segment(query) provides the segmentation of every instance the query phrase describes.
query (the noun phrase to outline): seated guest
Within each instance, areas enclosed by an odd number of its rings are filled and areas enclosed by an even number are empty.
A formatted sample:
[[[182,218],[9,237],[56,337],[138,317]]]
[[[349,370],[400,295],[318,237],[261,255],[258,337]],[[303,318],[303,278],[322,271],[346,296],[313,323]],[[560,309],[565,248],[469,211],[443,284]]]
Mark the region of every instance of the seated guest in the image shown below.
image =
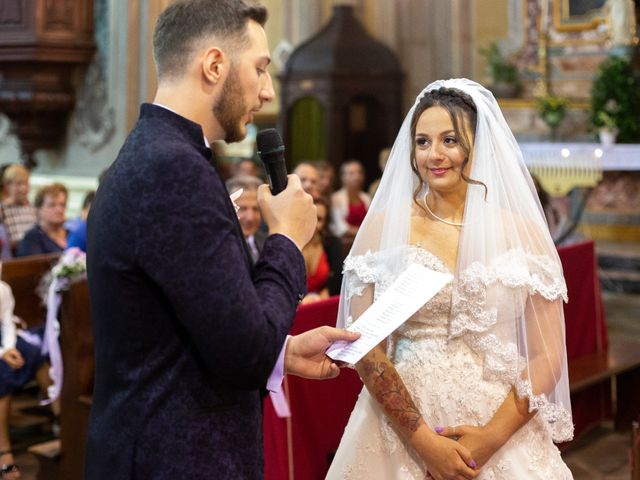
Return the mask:
[[[11,244],[6,226],[0,222],[0,261],[3,260],[11,259],[13,255],[12,256]]]
[[[6,190],[6,189],[2,181],[2,177],[3,179],[5,171],[11,166],[16,164],[14,163],[5,163],[0,165],[0,203],[3,203],[7,197]]]
[[[233,172],[233,176],[246,176],[259,177],[260,175],[257,164],[251,159],[247,158],[244,158],[237,161],[234,165],[232,170]]]
[[[2,181],[4,190],[5,198],[2,202],[0,210],[0,219],[7,229],[12,250],[14,249],[23,237],[27,230],[33,227],[36,222],[36,214],[34,208],[30,204],[28,199],[29,187],[29,180],[30,172],[23,166],[18,164],[14,164],[7,167],[3,174]]]
[[[378,158],[378,163],[381,173],[383,173],[387,162],[390,155],[391,149],[389,148],[385,148],[380,151]],[[372,182],[369,188],[368,192],[372,200],[379,185],[381,178],[378,178]]]
[[[327,227],[327,222],[329,215],[329,203],[320,196],[314,199],[317,212],[317,221],[316,231],[310,242],[302,249],[307,275],[307,295],[303,298],[302,303],[311,303],[339,294],[342,280],[343,249],[340,240],[330,234]]]
[[[17,332],[13,314],[15,301],[10,287],[5,283],[0,281],[0,404],[0,479],[20,479],[20,473],[13,456],[9,433],[9,414],[13,392],[24,385],[35,377],[44,388],[50,384],[47,373],[49,367],[41,353],[41,347],[29,343]],[[43,328],[29,331],[32,338],[36,336],[42,339]],[[58,413],[58,408],[56,404],[54,413]]]
[[[35,199],[37,219],[36,225],[26,233],[17,248],[16,256],[24,256],[60,252],[67,248],[67,239],[68,233],[64,226],[66,205],[68,193],[65,185],[56,183],[40,188]]]
[[[350,160],[341,165],[340,171],[340,176],[342,188],[333,194],[331,198],[331,207],[332,211],[331,224],[331,229],[334,235],[348,242],[353,240],[367,212],[370,202],[370,196],[362,190],[364,182],[364,169],[361,163],[356,160]]]
[[[70,230],[67,244],[67,248],[76,247],[86,253],[87,224],[86,221],[88,216],[91,204],[95,195],[95,191],[89,191],[84,198],[81,211],[74,228]]]
[[[318,190],[321,196],[323,196],[326,198],[330,198],[334,191],[334,169],[331,164],[324,160],[314,161],[314,165],[317,170],[319,175],[318,182]]]
[[[320,195],[319,186],[319,173],[316,167],[312,163],[305,161],[301,161],[296,167],[293,172],[295,174],[300,178],[302,186],[305,192],[309,194],[314,198],[318,197]]]
[[[237,215],[254,264],[258,259],[267,236],[265,232],[260,230],[262,219],[257,199],[257,189],[263,183],[258,177],[243,175],[230,178],[226,183],[227,191],[231,194],[239,189],[243,189],[243,193],[235,202],[238,207]]]

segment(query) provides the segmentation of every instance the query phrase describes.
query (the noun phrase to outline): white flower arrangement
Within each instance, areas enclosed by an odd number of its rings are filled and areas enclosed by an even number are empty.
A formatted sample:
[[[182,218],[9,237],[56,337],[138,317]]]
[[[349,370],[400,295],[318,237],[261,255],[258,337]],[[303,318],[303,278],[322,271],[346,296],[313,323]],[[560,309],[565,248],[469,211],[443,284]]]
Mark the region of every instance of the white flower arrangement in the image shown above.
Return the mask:
[[[70,248],[63,253],[58,262],[43,279],[40,286],[44,293],[45,302],[47,309],[47,315],[42,350],[43,354],[49,354],[51,367],[48,374],[52,380],[52,385],[48,387],[48,399],[40,403],[47,404],[52,402],[59,397],[62,386],[64,371],[59,341],[60,325],[57,317],[62,298],[61,292],[68,289],[72,281],[84,277],[86,273],[86,254],[78,248]]]
[[[55,283],[56,292],[60,292],[68,289],[71,282],[77,279],[82,278],[86,275],[86,254],[78,248],[72,247],[64,252],[54,267],[44,275],[39,284],[37,290],[38,296],[42,299],[42,303],[46,305],[48,292],[52,284]]]
[[[78,248],[74,247],[65,251],[51,271],[53,281],[56,280],[60,283],[65,285],[61,288],[68,288],[69,283],[73,280],[83,277],[86,273],[86,254]]]

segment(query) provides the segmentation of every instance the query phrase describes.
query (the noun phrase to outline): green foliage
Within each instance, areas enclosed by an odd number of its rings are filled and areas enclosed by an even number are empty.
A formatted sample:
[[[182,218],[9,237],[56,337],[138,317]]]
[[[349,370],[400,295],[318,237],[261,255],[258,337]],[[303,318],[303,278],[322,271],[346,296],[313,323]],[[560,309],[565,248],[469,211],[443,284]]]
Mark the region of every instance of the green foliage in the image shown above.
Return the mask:
[[[487,64],[488,72],[494,84],[501,83],[506,83],[514,85],[519,85],[519,72],[515,66],[504,58],[496,42],[492,42],[488,48],[480,48],[479,51],[481,55],[485,57]]]
[[[551,127],[557,127],[562,121],[566,115],[568,105],[568,101],[566,98],[557,96],[551,93],[550,93],[544,97],[540,97],[536,98],[536,106],[543,120]]]
[[[630,62],[622,57],[611,56],[600,64],[592,89],[590,121],[596,129],[602,127],[617,128],[618,132],[617,141],[621,143],[640,143],[640,76],[634,71]]]
[[[616,122],[612,115],[605,111],[606,110],[602,110],[598,112],[596,117],[597,121],[601,124],[601,127],[609,129],[616,129]]]

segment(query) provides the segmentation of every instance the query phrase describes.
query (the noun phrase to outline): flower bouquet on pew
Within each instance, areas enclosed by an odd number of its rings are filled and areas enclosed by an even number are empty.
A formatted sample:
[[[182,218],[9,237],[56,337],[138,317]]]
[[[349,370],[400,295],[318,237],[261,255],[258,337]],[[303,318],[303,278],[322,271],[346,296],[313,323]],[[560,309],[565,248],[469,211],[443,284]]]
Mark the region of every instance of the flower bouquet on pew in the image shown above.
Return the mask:
[[[58,262],[44,278],[41,284],[45,288],[47,313],[44,337],[42,348],[42,354],[49,354],[51,366],[49,374],[53,383],[48,389],[48,399],[41,403],[48,404],[56,400],[60,396],[63,378],[63,368],[62,357],[59,340],[60,325],[58,319],[58,313],[62,298],[61,293],[69,288],[72,282],[86,276],[86,254],[78,248],[70,248],[63,253]]]

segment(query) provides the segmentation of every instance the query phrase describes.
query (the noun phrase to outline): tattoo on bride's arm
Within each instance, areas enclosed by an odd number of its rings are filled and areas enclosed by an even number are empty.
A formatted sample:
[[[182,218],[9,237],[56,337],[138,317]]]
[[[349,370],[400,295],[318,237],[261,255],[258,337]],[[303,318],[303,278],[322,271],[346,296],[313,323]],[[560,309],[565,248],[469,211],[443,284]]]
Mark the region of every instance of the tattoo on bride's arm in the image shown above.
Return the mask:
[[[362,363],[363,372],[368,379],[373,383],[373,394],[379,403],[387,413],[391,414],[396,423],[403,429],[412,433],[418,429],[421,421],[421,416],[414,403],[409,393],[403,384],[399,376],[387,363],[364,359]]]

